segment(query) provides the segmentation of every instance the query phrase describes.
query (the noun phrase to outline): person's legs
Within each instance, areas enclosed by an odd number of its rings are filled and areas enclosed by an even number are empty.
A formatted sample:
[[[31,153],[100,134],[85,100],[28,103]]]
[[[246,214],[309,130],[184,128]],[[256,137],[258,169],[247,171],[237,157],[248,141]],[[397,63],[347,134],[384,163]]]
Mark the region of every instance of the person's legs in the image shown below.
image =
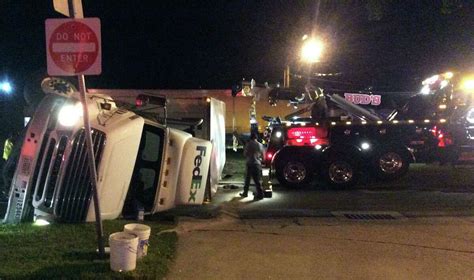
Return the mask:
[[[244,184],[243,192],[239,194],[241,195],[239,196],[246,197],[248,196],[249,184],[250,186],[251,171],[248,165],[246,165],[245,179]]]
[[[2,171],[2,180],[0,180],[0,200],[6,199],[6,188],[3,176],[3,169],[5,162],[3,159],[0,159],[0,171]]]
[[[256,194],[257,194],[256,198],[259,199],[263,198],[263,190],[260,182],[261,180],[261,166],[257,165],[253,165],[251,169],[252,169],[252,177],[255,183],[256,189]]]
[[[2,169],[2,175],[3,187],[1,190],[0,194],[3,198],[4,199],[8,199],[9,194],[10,190],[10,187],[14,173],[16,165],[16,161],[14,159],[10,158],[5,162],[5,163]]]

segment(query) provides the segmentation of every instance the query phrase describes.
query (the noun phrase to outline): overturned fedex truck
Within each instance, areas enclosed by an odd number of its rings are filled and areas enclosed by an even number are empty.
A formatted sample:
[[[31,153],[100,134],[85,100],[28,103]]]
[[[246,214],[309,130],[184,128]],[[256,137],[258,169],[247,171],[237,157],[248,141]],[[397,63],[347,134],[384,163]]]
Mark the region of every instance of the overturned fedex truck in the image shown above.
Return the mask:
[[[110,96],[102,94],[88,94],[87,101],[92,131],[92,139],[97,171],[97,186],[102,219],[113,219],[123,216],[136,214],[138,210],[151,214],[170,209],[178,205],[201,204],[204,198],[212,149],[211,141],[195,138],[190,134],[161,124],[143,117],[131,111],[119,108]],[[4,223],[15,223],[39,218],[50,221],[67,222],[79,222],[95,220],[91,183],[82,117],[82,109],[77,91],[67,95],[48,94],[44,97],[28,125],[11,186],[7,211],[4,218]]]

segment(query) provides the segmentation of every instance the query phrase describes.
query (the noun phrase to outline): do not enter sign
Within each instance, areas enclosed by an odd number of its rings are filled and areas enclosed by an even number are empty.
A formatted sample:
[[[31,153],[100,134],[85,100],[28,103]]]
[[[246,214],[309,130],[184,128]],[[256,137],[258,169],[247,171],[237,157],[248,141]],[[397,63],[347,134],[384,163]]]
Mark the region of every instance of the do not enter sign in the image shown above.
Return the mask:
[[[84,19],[46,19],[46,26],[47,67],[49,75],[71,76],[76,75],[97,75],[101,73],[101,47],[100,20],[97,18],[88,18]]]

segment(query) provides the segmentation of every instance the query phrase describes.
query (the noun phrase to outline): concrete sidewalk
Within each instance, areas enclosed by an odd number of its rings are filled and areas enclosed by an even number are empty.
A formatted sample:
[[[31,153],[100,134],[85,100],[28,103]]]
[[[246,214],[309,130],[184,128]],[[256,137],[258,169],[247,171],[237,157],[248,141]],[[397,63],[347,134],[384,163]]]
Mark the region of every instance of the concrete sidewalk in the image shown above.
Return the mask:
[[[177,228],[179,236],[177,257],[166,279],[407,279],[474,279],[474,218],[405,218],[387,221],[351,221],[335,218],[305,218],[253,220],[241,220],[225,215],[216,218],[205,220],[181,218]]]

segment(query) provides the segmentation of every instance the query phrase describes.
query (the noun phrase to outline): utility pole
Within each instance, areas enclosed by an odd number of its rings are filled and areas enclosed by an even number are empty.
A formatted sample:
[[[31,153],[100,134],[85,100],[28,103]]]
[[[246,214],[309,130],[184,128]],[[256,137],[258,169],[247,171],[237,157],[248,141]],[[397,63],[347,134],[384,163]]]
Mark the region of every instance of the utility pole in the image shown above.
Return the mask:
[[[285,88],[289,88],[290,86],[290,69],[289,65],[287,65],[284,71],[283,83],[283,87]]]

